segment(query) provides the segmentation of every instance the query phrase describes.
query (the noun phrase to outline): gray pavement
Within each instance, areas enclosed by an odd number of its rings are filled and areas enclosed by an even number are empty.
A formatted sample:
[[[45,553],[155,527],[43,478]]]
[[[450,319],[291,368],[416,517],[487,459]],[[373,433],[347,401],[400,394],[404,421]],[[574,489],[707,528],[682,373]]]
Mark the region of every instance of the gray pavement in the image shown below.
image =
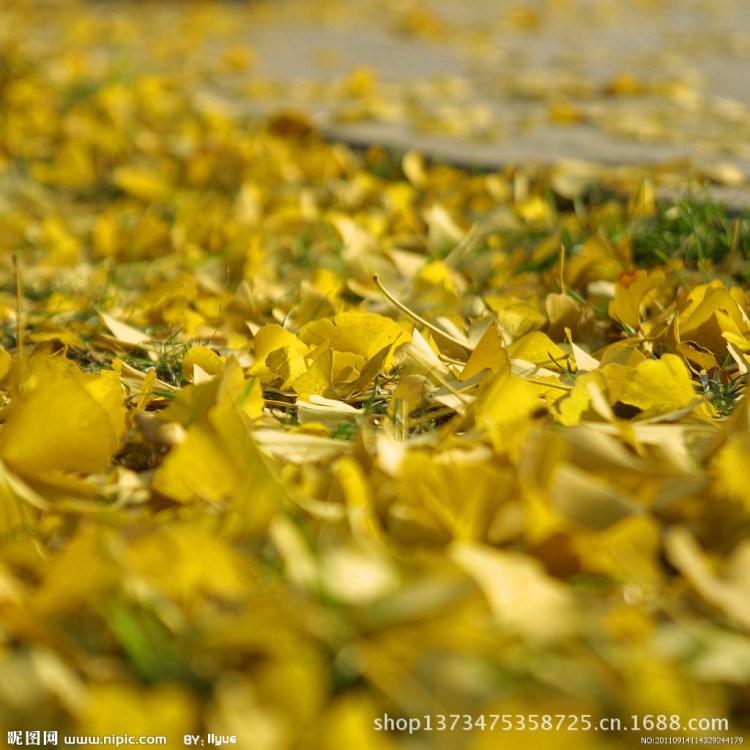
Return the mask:
[[[262,2],[247,3],[247,15],[214,45],[245,45],[252,50],[253,65],[246,69],[221,73],[201,95],[205,100],[249,112],[300,111],[329,136],[357,144],[377,143],[418,149],[439,158],[482,167],[535,163],[565,166],[572,160],[610,165],[661,165],[663,175],[676,174],[672,184],[664,177],[664,187],[678,190],[680,175],[693,174],[710,178],[726,201],[750,204],[750,6],[749,0],[357,0],[281,0]]]

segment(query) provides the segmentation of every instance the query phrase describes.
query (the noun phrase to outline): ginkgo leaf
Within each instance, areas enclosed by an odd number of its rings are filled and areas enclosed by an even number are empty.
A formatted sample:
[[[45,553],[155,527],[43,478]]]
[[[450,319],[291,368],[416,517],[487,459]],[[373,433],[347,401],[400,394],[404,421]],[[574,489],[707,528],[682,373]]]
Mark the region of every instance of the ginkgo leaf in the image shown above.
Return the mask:
[[[29,335],[28,340],[35,343],[41,343],[47,341],[59,341],[60,343],[73,348],[83,348],[81,339],[72,331],[62,328],[56,329],[39,330]]]
[[[538,306],[527,298],[521,298],[514,295],[491,295],[486,298],[487,303],[494,312],[498,322],[511,338],[517,339],[541,327],[545,321],[545,316]]]
[[[450,557],[474,579],[483,592],[494,615],[500,623],[515,630],[521,637],[534,639],[551,640],[567,635],[574,626],[575,618],[573,604],[568,594],[560,584],[546,576],[540,564],[526,557],[509,552],[500,551],[487,546],[465,542],[456,542],[449,549]]]
[[[478,397],[475,408],[475,418],[479,426],[486,429],[494,447],[499,452],[517,452],[530,428],[530,417],[542,407],[534,387],[522,379],[501,371]]]
[[[695,390],[688,370],[681,358],[671,354],[666,354],[657,360],[646,360],[637,365],[630,376],[623,382],[620,394],[621,402],[640,408],[644,417],[665,414],[697,402]]]
[[[351,450],[351,446],[340,440],[312,434],[286,432],[273,429],[258,429],[253,434],[253,438],[265,453],[286,462],[304,464],[308,462],[320,461],[337,457]]]
[[[726,289],[719,279],[707,284],[699,285],[692,289],[674,320],[673,335],[677,344],[684,342],[693,344],[701,351],[712,355],[722,361],[728,352],[724,333],[736,336],[744,336],[750,333],[750,318],[748,318],[748,302],[743,292],[738,288]]]
[[[136,347],[141,346],[151,338],[146,333],[135,327],[121,321],[106,312],[100,311],[99,316],[117,340]]]
[[[251,375],[258,376],[265,383],[273,382],[278,378],[282,379],[282,388],[291,382],[304,373],[307,368],[304,357],[309,352],[309,347],[298,339],[296,335],[275,324],[268,324],[257,331],[253,339],[255,360],[249,371]]]
[[[139,412],[136,416],[136,423],[145,437],[150,441],[160,445],[171,446],[177,445],[185,440],[187,434],[185,428],[178,422],[166,422],[155,415],[149,415]]]
[[[612,484],[572,465],[560,464],[555,470],[550,481],[549,492],[550,499],[555,508],[566,518],[580,525],[601,530],[632,514],[642,513],[642,508],[627,494]]]
[[[444,362],[443,363],[428,340],[415,328],[405,356],[406,363],[405,374],[417,374],[431,382],[441,383],[451,377],[451,372]]]
[[[593,570],[610,575],[638,588],[629,590],[632,596],[648,597],[661,583],[664,573],[659,562],[659,552],[662,541],[658,523],[654,518],[642,513],[633,513],[610,525],[601,533],[577,538],[575,544],[586,564]]]
[[[146,201],[159,201],[169,196],[171,186],[160,174],[146,167],[132,165],[118,167],[113,174],[113,181],[115,185],[130,195]]]
[[[448,253],[464,237],[464,232],[457,224],[446,208],[437,203],[425,212],[425,220],[428,226],[428,244],[434,254],[439,257]]]
[[[321,346],[308,358],[307,369],[291,383],[292,388],[300,397],[305,398],[314,394],[329,398],[338,395],[334,386],[334,358],[336,353],[331,347]]]
[[[408,345],[404,343],[398,343],[402,340],[398,339],[392,343],[385,346],[368,361],[360,371],[356,380],[346,383],[338,383],[338,390],[343,397],[350,397],[370,390],[380,375],[387,376],[391,370],[398,362],[403,360],[403,352]]]
[[[24,483],[22,479],[14,475],[2,461],[0,461],[0,534],[15,534],[30,523],[30,509],[34,508],[44,511],[50,511],[50,505],[48,501]]]
[[[114,371],[103,371],[98,375],[82,373],[74,364],[58,356],[49,357],[40,353],[19,364],[14,371],[13,387],[17,396],[8,410],[0,437],[0,458],[20,474],[33,477],[55,470],[92,473],[104,470],[118,448],[125,429],[122,388]]]
[[[340,485],[343,493],[347,509],[347,515],[352,532],[355,537],[367,542],[374,542],[380,545],[384,544],[385,539],[381,523],[374,506],[372,494],[366,476],[359,465],[349,457],[344,457],[337,462],[333,469],[333,473]]]
[[[562,340],[566,330],[571,330],[577,333],[579,328],[586,322],[591,320],[591,311],[584,305],[574,300],[568,294],[548,294],[544,301],[545,309],[549,322],[547,332],[550,337],[556,340]]]
[[[179,390],[166,409],[160,412],[159,417],[164,423],[175,422],[186,428],[194,422],[203,422],[213,407],[226,408],[236,408],[252,418],[260,417],[263,411],[264,404],[260,387],[254,378],[245,379],[236,358],[230,357],[223,365],[223,370],[201,383],[188,385]]]
[[[170,746],[195,737],[262,750],[386,750],[421,744],[493,749],[509,721],[521,748],[568,748],[571,731],[543,731],[551,716],[581,730],[583,717],[719,718],[741,736],[750,707],[748,415],[746,384],[750,363],[747,178],[721,154],[744,157],[750,132],[744,103],[707,94],[691,80],[665,80],[660,51],[588,79],[578,69],[602,72],[591,41],[609,28],[663,31],[670,18],[647,3],[602,3],[595,14],[576,14],[583,2],[538,3],[485,14],[475,28],[413,2],[389,15],[385,3],[136,3],[0,2],[0,721],[17,745],[48,729],[83,736],[166,736]],[[689,145],[701,158],[625,165],[565,160],[533,165],[518,148],[516,164],[500,166],[505,141],[579,139],[583,131],[636,152]],[[435,62],[394,77],[370,54],[374,37],[395,62],[415,41],[402,33],[431,38]],[[565,28],[572,55],[556,55],[528,71],[501,58],[533,50],[535,30]],[[681,20],[681,52],[700,70],[714,42],[689,7]],[[331,19],[373,31],[357,40],[370,64],[347,70],[348,34],[328,33]],[[298,33],[268,35],[294,17],[305,30],[298,56],[285,54]],[[624,738],[579,730],[573,743],[589,750]],[[720,40],[729,65],[746,41],[731,33]],[[409,129],[427,151],[400,150]],[[305,55],[323,31],[325,51]],[[451,733],[435,728],[461,714]]]
[[[345,547],[335,547],[327,551],[320,563],[320,577],[321,583],[330,595],[350,605],[359,606],[368,605],[393,593],[398,587],[399,579],[394,565],[390,560],[366,547],[353,544]]]
[[[174,742],[195,730],[194,712],[197,704],[188,690],[175,684],[168,683],[152,687],[138,687],[126,682],[112,682],[98,685],[88,694],[75,730],[85,735],[104,735],[114,733],[136,736],[160,733]]]
[[[537,331],[533,331],[526,334],[511,344],[508,348],[508,353],[510,357],[523,360],[550,369],[564,367],[567,361],[567,354],[544,333]]]
[[[214,503],[231,498],[241,489],[242,471],[226,453],[226,445],[206,414],[206,421],[192,424],[186,438],[174,447],[156,472],[152,485],[155,491],[183,503],[198,499]]]
[[[743,504],[746,508],[750,509],[750,483],[747,473],[744,469],[746,458],[750,450],[750,435],[746,432],[738,432],[731,436],[726,443],[713,458],[712,467],[715,475],[718,493],[734,499]]]
[[[11,366],[11,357],[9,353],[4,349],[0,346],[0,382],[2,382],[10,370]]]
[[[716,628],[713,632],[706,626],[707,633],[703,641],[700,654],[691,660],[691,671],[702,680],[713,682],[718,681],[736,684],[744,684],[750,675],[750,645],[747,639],[740,635]]]
[[[403,505],[419,507],[435,519],[436,525],[442,525],[455,540],[480,541],[486,538],[490,524],[500,508],[512,495],[515,489],[512,476],[483,461],[435,461],[424,453],[412,451],[404,459],[400,466],[398,475],[399,495]]]
[[[748,583],[747,568],[737,564],[733,571],[734,577],[719,576],[714,572],[710,561],[693,536],[686,528],[672,528],[665,541],[665,549],[670,561],[687,579],[707,602],[717,607],[746,630],[750,628],[750,605],[747,596],[749,587]],[[750,556],[749,547],[746,542],[735,550],[733,562],[746,564]]]
[[[199,367],[201,371],[209,375],[216,375],[222,370],[224,363],[223,359],[217,354],[209,348],[202,346],[192,346],[186,353],[182,363],[182,372],[183,376],[189,383],[195,379],[194,368]]]
[[[487,328],[467,362],[461,373],[461,380],[467,380],[483,370],[487,369],[493,374],[509,368],[508,353],[504,345],[502,334],[497,324],[493,323]]]
[[[326,344],[335,351],[355,354],[367,362],[386,346],[402,341],[407,341],[407,335],[403,328],[389,318],[370,313],[347,312],[338,314],[332,318],[310,322],[299,333],[299,340],[310,346]]]
[[[180,503],[203,502],[214,504],[228,504],[229,525],[242,534],[255,534],[264,528],[273,513],[283,494],[269,473],[251,436],[248,421],[237,409],[214,407],[199,420],[191,424],[184,440],[172,448],[155,473],[152,485],[154,490]]]
[[[337,399],[330,399],[314,394],[309,396],[309,401],[299,397],[296,403],[298,420],[302,424],[309,422],[317,422],[335,427],[344,422],[352,420],[359,420],[362,416],[362,411]]]
[[[638,270],[620,275],[615,285],[614,299],[609,305],[609,313],[612,318],[619,321],[633,330],[637,330],[641,322],[641,309],[648,294],[665,282],[665,273],[659,269],[649,273],[642,270]]]
[[[247,571],[240,558],[228,543],[200,525],[173,524],[161,527],[152,533],[143,535],[131,543],[127,550],[125,562],[130,576],[157,589],[179,604],[188,605],[205,593],[230,601],[239,599],[244,591],[242,580]],[[200,549],[200,557],[194,553]]]
[[[556,401],[554,411],[559,422],[565,425],[578,425],[583,418],[590,418],[597,413],[595,408],[592,404],[592,398],[591,387],[596,388],[602,395],[608,392],[608,382],[601,371],[596,371],[579,375],[576,379],[574,386],[567,394]]]
[[[41,616],[62,617],[66,614],[77,609],[84,603],[107,592],[115,592],[122,581],[122,562],[119,552],[113,544],[112,534],[101,527],[89,526],[56,556],[55,565],[47,568],[44,578],[34,595],[33,604],[35,611]],[[80,575],[80,570],[87,570],[87,575]]]

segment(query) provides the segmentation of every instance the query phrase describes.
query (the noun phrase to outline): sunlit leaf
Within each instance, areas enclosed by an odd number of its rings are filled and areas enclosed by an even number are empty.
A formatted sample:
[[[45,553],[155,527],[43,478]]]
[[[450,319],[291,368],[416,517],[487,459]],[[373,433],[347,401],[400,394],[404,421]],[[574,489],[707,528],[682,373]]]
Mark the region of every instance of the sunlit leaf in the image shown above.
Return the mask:
[[[496,324],[491,324],[487,329],[469,358],[461,374],[461,380],[467,380],[486,368],[494,374],[509,367],[508,354],[504,344],[501,332]]]
[[[649,293],[665,281],[665,275],[660,269],[649,273],[642,270],[637,270],[620,275],[615,285],[614,299],[609,306],[609,313],[612,318],[619,321],[633,330],[637,330],[641,322],[641,309]]]
[[[122,390],[115,372],[104,371],[97,375],[82,373],[70,362],[61,357],[48,357],[41,353],[19,364],[13,372],[13,388],[17,396],[8,411],[0,438],[0,457],[19,474],[35,477],[42,473],[57,470],[87,473],[104,470],[119,446],[125,428]]]
[[[170,185],[157,173],[145,167],[129,166],[123,166],[116,169],[113,175],[113,183],[127,193],[135,197],[148,201],[157,201],[168,197],[170,190]]]
[[[475,408],[475,417],[478,425],[486,429],[494,447],[499,452],[518,452],[530,427],[530,417],[542,407],[534,387],[522,379],[506,373],[500,373],[495,377],[478,398]]]
[[[352,353],[367,362],[387,345],[407,340],[407,336],[403,328],[391,320],[379,315],[353,312],[339,314],[330,319],[314,321],[304,326],[299,335],[299,340],[311,346],[326,344],[335,351]]]
[[[747,481],[750,312],[746,291],[750,233],[741,165],[749,137],[747,107],[729,96],[710,96],[657,52],[609,71],[592,52],[612,28],[662,30],[669,17],[644,3],[604,3],[590,14],[570,0],[468,16],[416,2],[389,15],[383,3],[111,3],[6,1],[0,7],[0,722],[12,744],[44,744],[51,737],[167,736],[169,746],[201,742],[267,750],[377,750],[456,745],[481,750],[513,736],[520,748],[616,745],[625,734],[584,731],[583,716],[658,722],[663,718],[725,717],[734,736],[747,730],[750,488]],[[728,71],[743,53],[742,33],[715,35],[687,8],[679,52],[699,72],[718,44]],[[555,159],[554,148],[585,133],[582,158],[606,142],[628,148],[604,162]],[[527,69],[540,33],[565,28],[566,51]],[[614,165],[625,155],[687,146],[702,158]],[[547,142],[538,165],[527,160],[530,141]]]
[[[181,740],[188,733],[196,730],[195,713],[195,702],[189,691],[175,684],[166,684],[151,688],[142,688],[126,683],[114,683],[98,686],[87,698],[76,730],[84,735],[110,735],[114,733],[128,735],[165,735],[172,741]]]
[[[733,553],[728,572],[725,576],[717,575],[708,557],[688,530],[684,528],[673,528],[666,539],[666,550],[671,563],[683,574],[704,600],[723,611],[729,618],[746,630],[750,629],[750,601],[747,596],[750,585],[746,566],[750,553],[750,546],[746,542],[738,547]]]
[[[453,560],[474,579],[485,595],[492,611],[500,624],[513,628],[523,637],[543,639],[553,639],[567,635],[574,626],[574,612],[570,598],[562,586],[545,575],[540,565],[526,557],[480,545],[463,542],[452,545],[449,553]]]
[[[624,403],[637,407],[646,415],[650,416],[668,413],[696,402],[696,393],[688,370],[682,360],[675,355],[665,354],[661,359],[644,361],[637,365],[630,376],[623,382],[619,399]]]

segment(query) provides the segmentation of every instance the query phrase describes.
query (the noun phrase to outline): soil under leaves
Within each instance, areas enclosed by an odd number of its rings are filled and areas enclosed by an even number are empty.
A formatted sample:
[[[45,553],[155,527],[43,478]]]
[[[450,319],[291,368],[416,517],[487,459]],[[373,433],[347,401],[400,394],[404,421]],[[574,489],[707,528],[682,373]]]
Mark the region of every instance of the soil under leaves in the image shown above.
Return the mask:
[[[491,715],[622,717],[727,718],[729,727],[704,736],[747,736],[750,710],[750,421],[745,394],[750,336],[747,289],[750,218],[725,214],[701,189],[669,205],[655,201],[660,170],[600,169],[593,175],[514,167],[498,172],[467,171],[408,153],[327,143],[302,115],[285,111],[263,121],[244,119],[191,94],[211,69],[173,69],[175,50],[165,43],[134,50],[138,16],[97,13],[83,5],[40,26],[45,3],[10,2],[1,13],[20,32],[4,33],[0,64],[0,539],[0,723],[4,729],[168,735],[180,747],[185,734],[235,735],[246,748],[496,747]],[[412,736],[374,731],[373,720],[387,712],[393,717],[462,714],[487,718],[487,728]],[[183,52],[221,17],[217,5],[188,6]],[[576,747],[631,746],[632,732],[575,732]],[[528,748],[568,743],[570,731],[524,731],[516,725],[512,736]],[[235,48],[216,64],[240,67],[244,56]],[[646,734],[687,734],[669,724]]]

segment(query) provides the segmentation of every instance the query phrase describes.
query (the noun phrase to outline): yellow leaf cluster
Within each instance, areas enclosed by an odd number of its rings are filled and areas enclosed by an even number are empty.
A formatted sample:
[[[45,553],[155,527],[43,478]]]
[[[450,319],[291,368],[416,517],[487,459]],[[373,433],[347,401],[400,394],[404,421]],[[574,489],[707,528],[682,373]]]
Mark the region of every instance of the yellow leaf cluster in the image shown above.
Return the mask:
[[[104,470],[119,447],[125,428],[125,416],[122,389],[114,372],[86,374],[65,358],[40,349],[26,360],[15,363],[10,374],[8,386],[12,396],[0,434],[0,458],[20,475],[35,480],[60,472],[98,473]]]
[[[376,147],[360,150],[323,139],[306,114],[287,110],[255,119],[236,112],[212,88],[219,73],[242,71],[248,92],[268,103],[278,91],[254,76],[254,53],[231,34],[270,9],[234,3],[141,4],[137,15],[114,3],[111,13],[79,0],[61,6],[29,0],[0,6],[0,729],[50,729],[74,735],[163,734],[179,746],[186,734],[238,735],[238,746],[279,749],[430,747],[434,737],[373,731],[375,718],[461,713],[725,716],[738,736],[747,731],[749,671],[750,420],[744,393],[750,364],[750,309],[739,279],[747,279],[747,219],[738,220],[726,255],[639,263],[637,235],[658,211],[651,184],[620,170],[606,185],[616,197],[579,201],[587,172],[514,167],[479,173]],[[320,95],[340,99],[340,117],[394,116],[384,80],[360,67]],[[424,5],[399,14],[401,32],[442,38],[452,31]],[[610,95],[625,99],[640,91],[641,81],[618,75],[608,85]],[[523,747],[562,746],[569,736],[524,733]],[[497,744],[497,735],[473,731],[455,745],[472,750]],[[534,29],[536,16],[517,10],[504,23]],[[611,746],[601,733],[580,738],[582,748]],[[176,23],[167,45],[154,19]],[[577,111],[553,104],[553,117],[569,120]],[[417,97],[411,116],[427,128]]]

